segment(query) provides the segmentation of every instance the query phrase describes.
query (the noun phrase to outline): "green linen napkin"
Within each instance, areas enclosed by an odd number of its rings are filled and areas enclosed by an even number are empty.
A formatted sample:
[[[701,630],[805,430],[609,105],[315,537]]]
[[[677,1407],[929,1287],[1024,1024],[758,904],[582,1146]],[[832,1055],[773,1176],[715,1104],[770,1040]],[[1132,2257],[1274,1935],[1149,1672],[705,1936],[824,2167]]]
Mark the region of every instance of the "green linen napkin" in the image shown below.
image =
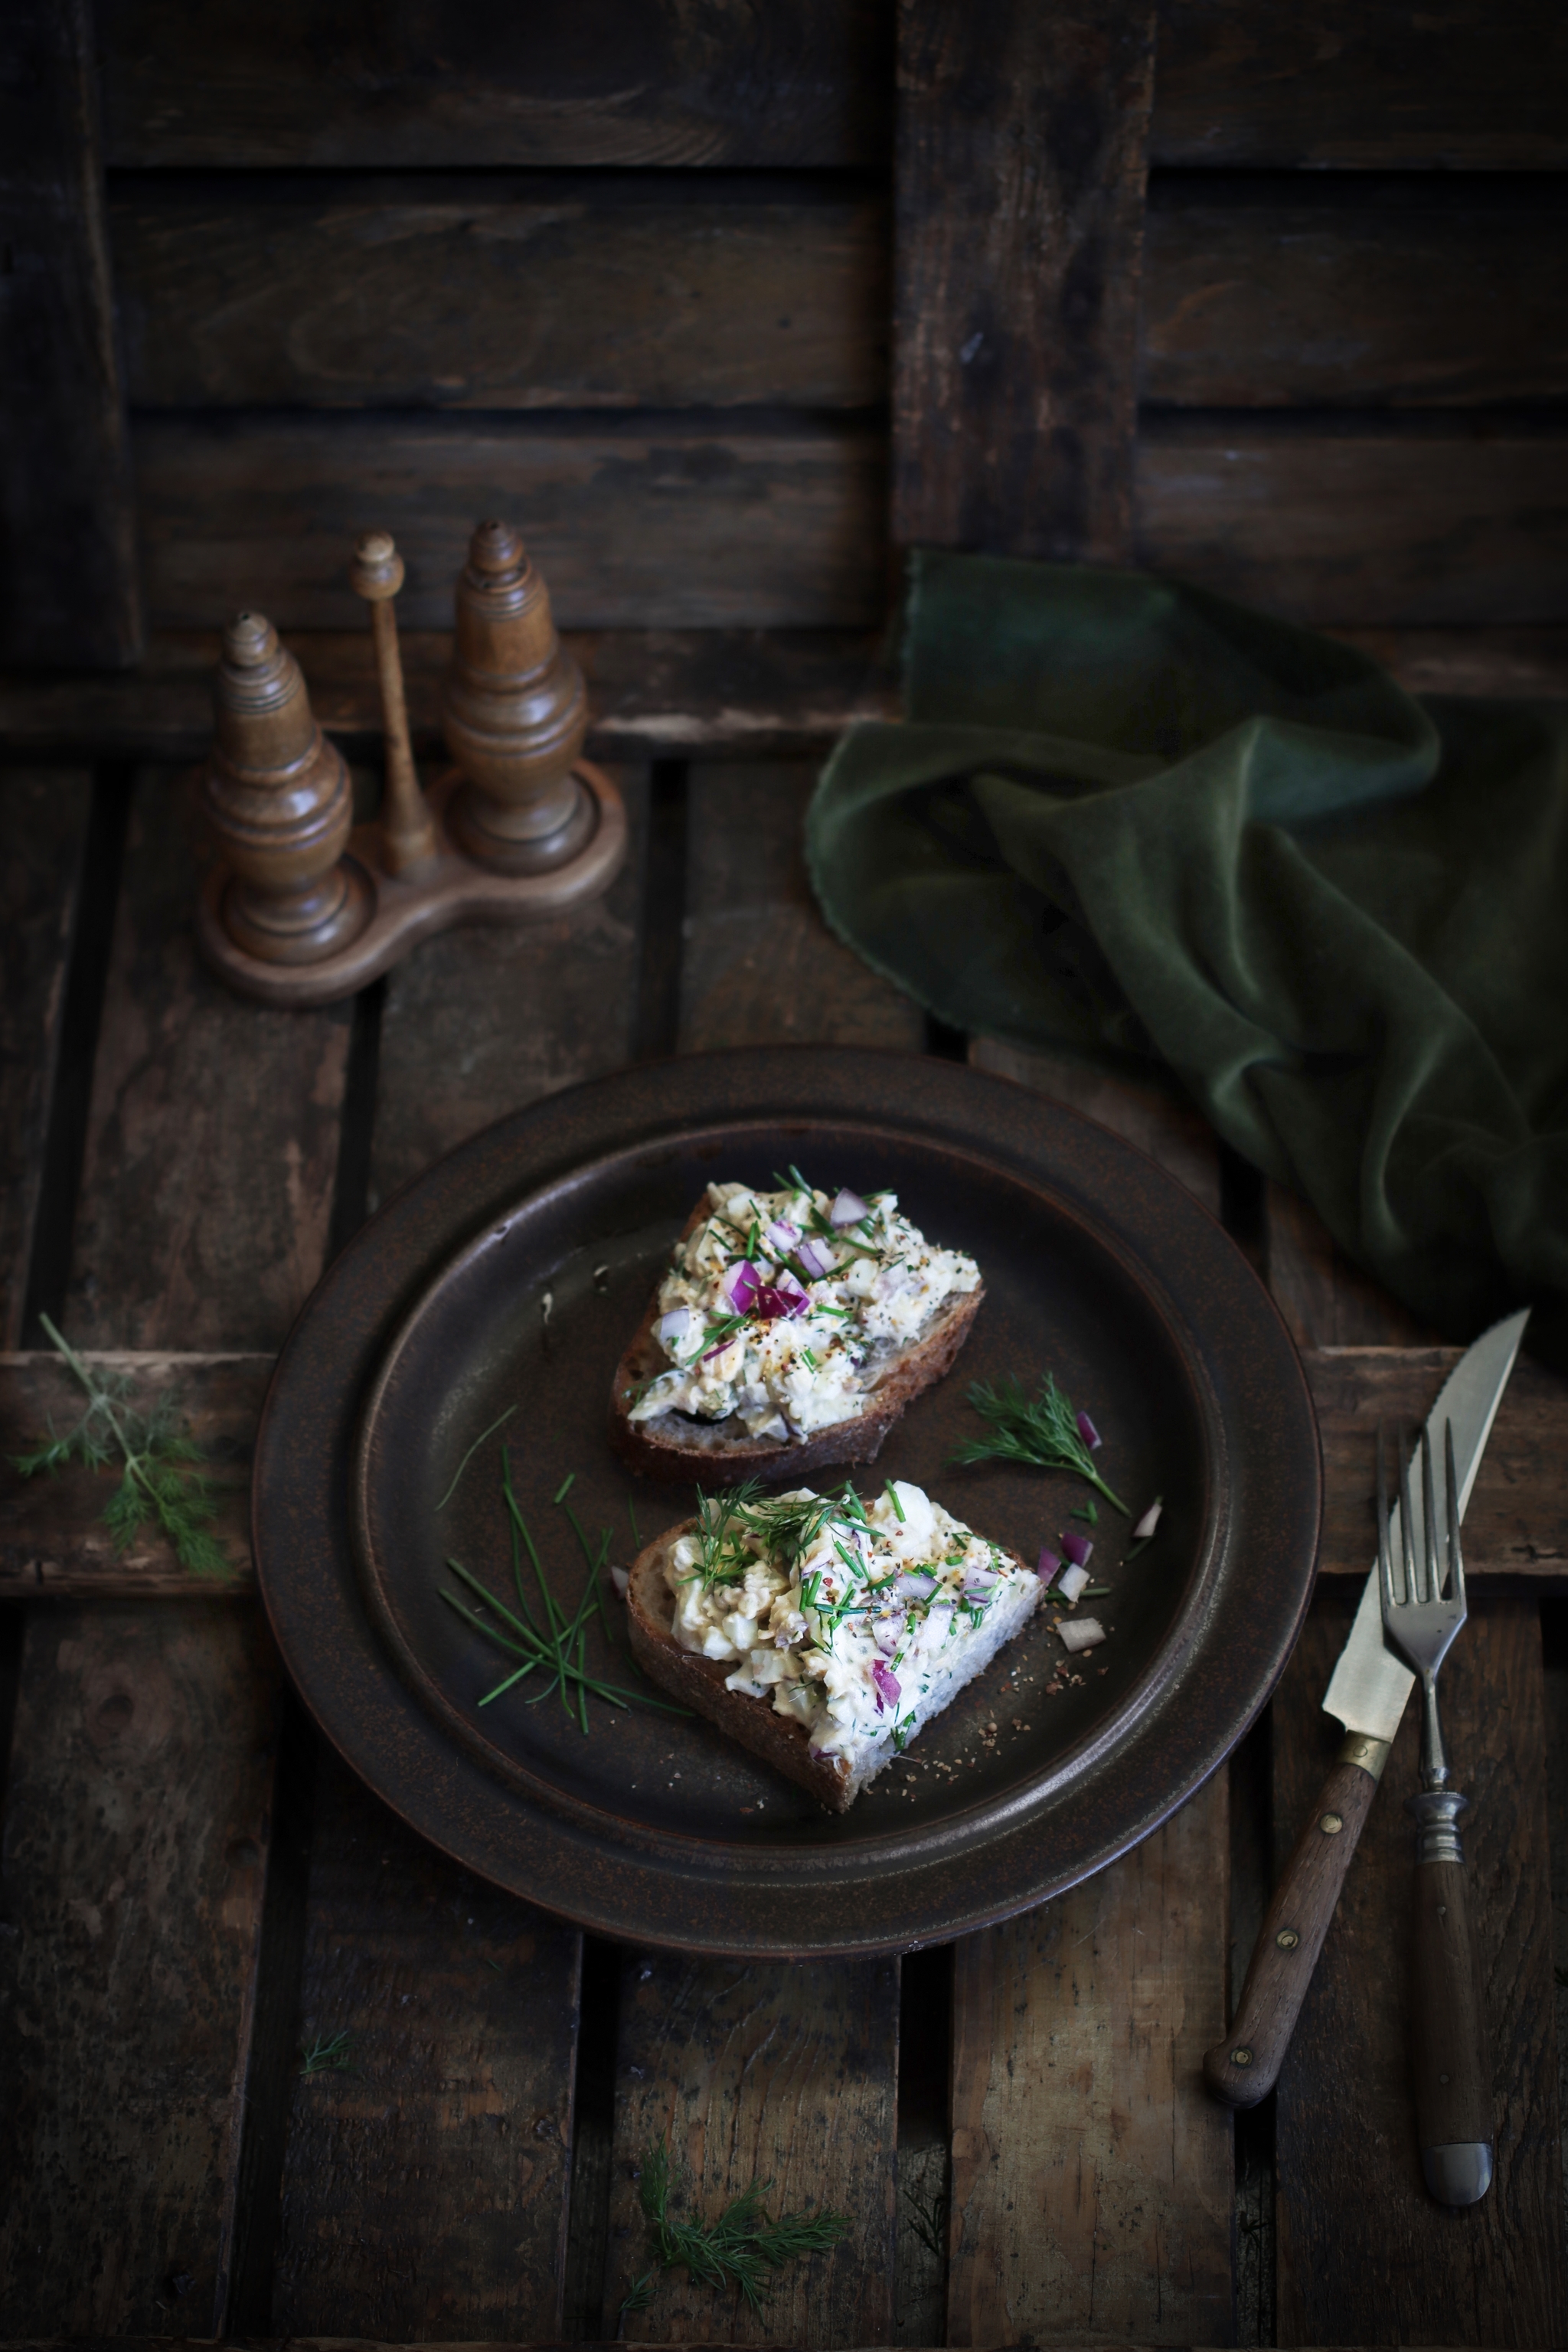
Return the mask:
[[[808,864],[828,923],[869,962],[955,1028],[1073,1051],[1141,1073],[1163,1063],[1241,1154],[1310,1199],[1342,1248],[1437,1328],[1460,1339],[1521,1302],[1535,1303],[1531,1346],[1568,1367],[1568,707],[1454,698],[1413,698],[1361,653],[1197,590],[1114,571],[930,552],[913,559],[905,624],[905,723],[858,725],[834,750],[807,816]]]

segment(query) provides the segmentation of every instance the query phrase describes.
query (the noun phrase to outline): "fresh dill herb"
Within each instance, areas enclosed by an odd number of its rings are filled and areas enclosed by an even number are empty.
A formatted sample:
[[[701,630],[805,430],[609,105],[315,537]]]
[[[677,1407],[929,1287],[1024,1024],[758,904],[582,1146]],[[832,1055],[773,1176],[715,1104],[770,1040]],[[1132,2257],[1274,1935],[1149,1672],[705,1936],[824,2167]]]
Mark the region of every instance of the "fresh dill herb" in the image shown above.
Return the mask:
[[[1114,1508],[1127,1517],[1127,1508],[1100,1475],[1079,1428],[1071,1402],[1047,1370],[1037,1397],[1031,1402],[1015,1378],[995,1387],[975,1382],[969,1390],[969,1401],[988,1426],[989,1434],[964,1444],[950,1460],[963,1465],[997,1458],[1070,1472],[1092,1486]]]
[[[1074,1507],[1068,1516],[1084,1520],[1091,1525],[1098,1525],[1098,1507],[1091,1496],[1083,1506]]]
[[[913,2230],[918,2239],[937,2258],[945,2258],[949,2204],[947,2193],[939,2191],[928,2202],[922,2201],[912,2186],[904,2189],[905,2200],[911,2211]]]
[[[802,2256],[831,2249],[851,2232],[849,2218],[830,2210],[816,2213],[785,2213],[770,2221],[763,2203],[771,2183],[753,2183],[726,2207],[716,2222],[706,2224],[672,2219],[669,2214],[670,2167],[667,2139],[663,2138],[647,2148],[640,2169],[639,2200],[647,2226],[651,2267],[634,2284],[622,2306],[622,2315],[645,2309],[651,2304],[660,2271],[684,2267],[694,2283],[715,2286],[738,2285],[752,2313],[761,2312],[771,2292],[768,2273]]]
[[[514,1402],[477,1437],[463,1456],[448,1487],[435,1507],[437,1512],[442,1511],[450,1500],[474,1454],[484,1442],[505,1423],[519,1408]]]
[[[300,2053],[303,2063],[300,2071],[302,2079],[329,2071],[353,2072],[348,2053],[352,2036],[350,2030],[342,2029],[330,2038],[318,2038],[308,2047],[301,2042]]]
[[[181,1565],[195,1575],[228,1576],[231,1565],[211,1528],[216,1514],[206,1476],[193,1467],[203,1456],[182,1421],[175,1400],[165,1392],[146,1413],[131,1404],[131,1376],[89,1367],[45,1314],[39,1318],[54,1349],[87,1394],[88,1406],[73,1429],[60,1437],[50,1422],[50,1443],[10,1459],[22,1477],[56,1473],[71,1459],[97,1471],[110,1466],[118,1456],[123,1466],[121,1482],[100,1514],[120,1551],[124,1552],[149,1521],[154,1522],[169,1540]]]

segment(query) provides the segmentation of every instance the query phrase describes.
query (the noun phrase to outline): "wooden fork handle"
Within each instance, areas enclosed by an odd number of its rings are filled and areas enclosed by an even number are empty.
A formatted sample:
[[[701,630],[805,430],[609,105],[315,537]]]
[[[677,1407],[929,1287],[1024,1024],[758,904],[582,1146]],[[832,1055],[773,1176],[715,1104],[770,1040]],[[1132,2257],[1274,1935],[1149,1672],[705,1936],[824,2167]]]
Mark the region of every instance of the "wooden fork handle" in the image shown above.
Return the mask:
[[[1388,1753],[1386,1743],[1352,1735],[1344,1743],[1271,1902],[1251,1958],[1236,2020],[1226,2040],[1207,2052],[1203,2072],[1213,2093],[1234,2107],[1255,2106],[1273,2089]],[[1361,1751],[1365,1761],[1350,1761],[1352,1750]]]
[[[1419,1826],[1413,1925],[1413,2056],[1418,2138],[1426,2186],[1435,2198],[1449,2206],[1473,2204],[1487,2193],[1493,2169],[1494,2118],[1492,2063],[1468,1880],[1456,1824],[1466,1800],[1454,1790],[1426,1790],[1406,1801]]]

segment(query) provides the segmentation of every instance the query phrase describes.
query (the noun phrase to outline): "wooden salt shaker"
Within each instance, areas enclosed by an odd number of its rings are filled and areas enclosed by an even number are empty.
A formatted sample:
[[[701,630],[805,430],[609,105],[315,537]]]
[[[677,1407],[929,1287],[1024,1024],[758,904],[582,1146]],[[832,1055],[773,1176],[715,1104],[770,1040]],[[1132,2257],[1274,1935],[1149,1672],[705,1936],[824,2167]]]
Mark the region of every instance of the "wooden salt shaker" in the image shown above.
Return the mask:
[[[200,801],[230,877],[222,895],[219,922],[205,943],[213,961],[226,970],[226,938],[252,958],[269,964],[306,964],[329,957],[355,940],[374,914],[374,894],[362,869],[342,858],[353,820],[351,784],[344,761],[315,722],[300,668],[263,614],[242,612],[226,627],[215,693],[216,740],[200,784]]]
[[[390,535],[377,530],[360,537],[351,577],[354,591],[370,604],[386,750],[384,793],[380,820],[383,862],[389,874],[414,875],[435,859],[437,845],[434,824],[419,786],[412,751],[394,603],[405,579],[405,565]]]
[[[563,864],[585,847],[597,824],[595,799],[572,771],[586,736],[586,694],[580,670],[560,645],[552,622],[549,595],[517,532],[502,522],[486,521],[472,535],[468,562],[458,583],[454,660],[441,696],[445,740],[465,780],[448,804],[446,822],[468,855],[496,871],[533,875]]]

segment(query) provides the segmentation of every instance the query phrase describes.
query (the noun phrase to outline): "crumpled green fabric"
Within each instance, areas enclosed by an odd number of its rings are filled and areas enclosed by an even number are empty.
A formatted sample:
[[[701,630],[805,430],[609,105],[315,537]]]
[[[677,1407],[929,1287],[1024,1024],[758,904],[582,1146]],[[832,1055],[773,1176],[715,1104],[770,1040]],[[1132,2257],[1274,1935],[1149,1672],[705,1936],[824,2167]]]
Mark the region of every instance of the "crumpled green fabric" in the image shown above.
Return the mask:
[[[1188,586],[1091,568],[927,552],[913,559],[905,621],[905,723],[858,725],[835,748],[807,816],[807,858],[821,906],[838,936],[946,1023],[967,1031],[1072,1051],[1140,1073],[1163,1063],[1238,1152],[1310,1200],[1342,1247],[1436,1328],[1460,1340],[1521,1303],[1532,1302],[1531,1347],[1568,1367],[1568,707],[1407,694],[1363,653]]]

